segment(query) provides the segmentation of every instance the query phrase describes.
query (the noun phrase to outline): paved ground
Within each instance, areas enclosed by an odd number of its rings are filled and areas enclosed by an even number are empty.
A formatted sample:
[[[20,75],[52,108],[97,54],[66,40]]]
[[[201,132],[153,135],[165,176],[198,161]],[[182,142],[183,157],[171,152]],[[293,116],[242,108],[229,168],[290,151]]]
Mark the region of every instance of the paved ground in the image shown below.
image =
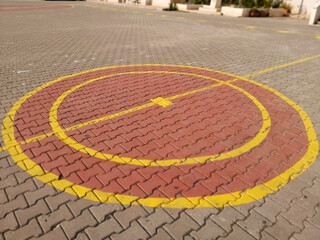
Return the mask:
[[[320,27],[306,25],[308,21],[285,18],[241,19],[176,12],[163,12],[156,9],[86,2],[1,1],[0,6],[0,75],[2,135],[0,145],[0,239],[256,239],[317,239],[320,234],[320,169],[317,139],[320,133]]]

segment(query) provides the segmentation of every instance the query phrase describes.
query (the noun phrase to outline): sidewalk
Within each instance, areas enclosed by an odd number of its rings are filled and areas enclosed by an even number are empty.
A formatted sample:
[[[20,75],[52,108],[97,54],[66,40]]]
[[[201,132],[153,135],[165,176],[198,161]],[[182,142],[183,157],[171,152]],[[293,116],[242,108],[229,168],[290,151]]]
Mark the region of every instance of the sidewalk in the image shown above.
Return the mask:
[[[320,125],[320,81],[320,28],[306,25],[303,20],[271,18],[259,19],[244,18],[240,19],[178,12],[164,12],[153,9],[91,2],[7,1],[0,0],[0,50],[1,102],[0,115],[2,130],[0,141],[0,239],[231,239],[305,239],[316,240],[320,234],[320,166],[318,158]]]

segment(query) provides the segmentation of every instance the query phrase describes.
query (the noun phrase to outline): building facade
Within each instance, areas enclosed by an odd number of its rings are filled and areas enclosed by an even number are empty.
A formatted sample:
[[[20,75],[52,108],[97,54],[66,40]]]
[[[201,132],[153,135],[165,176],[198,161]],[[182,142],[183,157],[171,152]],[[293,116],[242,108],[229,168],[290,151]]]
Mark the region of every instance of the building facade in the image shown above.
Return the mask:
[[[295,14],[300,14],[308,16],[310,16],[312,10],[315,6],[320,5],[320,0],[286,0],[284,1],[292,5],[292,13]]]

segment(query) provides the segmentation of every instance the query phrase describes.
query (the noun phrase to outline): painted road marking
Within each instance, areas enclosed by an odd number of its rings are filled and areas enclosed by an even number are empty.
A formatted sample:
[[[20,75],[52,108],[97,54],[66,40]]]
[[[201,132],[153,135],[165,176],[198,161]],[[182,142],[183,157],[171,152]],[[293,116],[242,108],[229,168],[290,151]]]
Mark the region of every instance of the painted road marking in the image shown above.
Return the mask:
[[[162,107],[167,107],[172,105],[174,104],[170,101],[161,97],[157,97],[159,98],[151,99],[149,100],[152,101],[152,102],[157,104],[161,106]]]
[[[254,73],[247,75],[243,77],[239,77],[240,79],[245,80],[250,77],[265,73],[271,71],[284,67],[296,64],[314,59],[320,57],[320,54],[309,57],[281,65],[270,68]],[[36,137],[31,138],[16,144],[11,143],[11,144],[6,145],[0,149],[0,153],[2,151],[8,150],[11,147],[13,147],[20,144],[20,145],[24,145],[24,144],[36,141],[41,140],[54,135],[54,134],[52,131],[51,133],[47,133]],[[73,128],[65,129],[63,130],[65,131],[69,131],[80,127],[78,126],[74,126]],[[235,77],[237,76],[233,75],[231,75]],[[168,15],[164,15],[162,16],[166,16]],[[200,68],[195,68],[198,69]],[[86,71],[89,72],[91,71]]]
[[[278,30],[277,32],[282,33],[289,33],[289,31],[282,30]]]
[[[226,159],[232,157],[236,157],[254,148],[264,140],[268,134],[271,125],[271,121],[268,112],[260,102],[248,92],[240,88],[228,83],[224,84],[236,89],[252,100],[261,112],[263,124],[256,136],[241,146],[226,152],[217,154],[200,157],[195,157],[183,159],[177,159],[161,160],[137,159],[124,157],[114,156],[107,153],[97,151],[84,145],[79,143],[68,136],[58,122],[58,109],[63,100],[71,93],[88,84],[108,77],[115,76],[113,73],[113,75],[92,79],[76,86],[62,94],[53,105],[50,112],[50,124],[55,134],[59,139],[78,151],[85,153],[100,159],[122,163],[143,166],[161,166],[184,165],[203,163],[207,161],[217,161]],[[71,129],[74,129],[109,119],[135,111],[152,106],[151,104],[156,104],[154,103],[150,103],[131,109],[127,110],[119,114],[119,113],[99,119],[97,119],[78,125],[79,127],[75,126]],[[206,90],[219,85],[215,84],[207,87],[170,97],[167,99],[169,100]],[[172,74],[177,74],[193,76],[197,76],[202,78],[214,80],[223,84],[225,83],[219,80],[200,75],[175,72],[169,72]],[[138,74],[142,74],[146,72],[130,72],[126,73],[116,74],[117,75]],[[169,73],[165,71],[160,72],[154,71],[150,71],[147,73]]]
[[[257,26],[246,26],[246,28],[252,29],[257,28]]]
[[[310,60],[315,59],[320,57],[320,54],[316,55],[306,58],[295,61],[281,65],[270,68],[254,73],[244,76],[244,78],[247,78],[261,74],[271,71],[288,66],[293,65],[295,64],[304,62]]]
[[[33,176],[46,183],[71,194],[95,201],[128,204],[140,204],[152,207],[189,208],[204,207],[219,207],[246,203],[254,201],[274,192],[304,171],[313,163],[318,151],[318,142],[310,119],[302,109],[290,100],[272,89],[244,78],[229,74],[200,68],[168,65],[136,65],[132,66],[111,67],[92,70],[58,79],[34,90],[19,100],[9,112],[4,120],[2,132],[6,146],[13,146],[8,148],[9,152],[18,165]],[[106,76],[118,74],[129,77],[137,72],[142,72],[150,69],[157,68],[157,74],[166,74],[161,72],[174,72],[172,76],[178,75],[177,70],[183,70],[181,77],[192,77],[192,82],[196,80],[195,75],[204,76],[215,73],[215,77],[197,78],[202,81],[218,80],[219,86],[211,87],[211,91],[227,88],[226,95],[232,89],[239,93],[242,98],[253,100],[250,96],[264,103],[266,112],[274,105],[268,103],[270,97],[281,105],[284,113],[289,111],[289,116],[296,116],[292,121],[302,132],[297,135],[306,137],[298,140],[306,144],[299,148],[299,154],[295,153],[296,147],[289,145],[286,154],[292,154],[290,161],[283,165],[277,162],[281,157],[281,148],[264,145],[272,140],[278,135],[266,136],[264,143],[259,144],[249,152],[245,152],[236,158],[225,159],[221,164],[231,161],[239,171],[246,157],[247,156],[258,165],[264,162],[268,164],[273,163],[277,170],[268,172],[268,177],[260,179],[258,186],[255,181],[250,186],[247,177],[250,176],[247,167],[237,181],[228,182],[223,176],[228,176],[227,172],[223,173],[216,169],[214,162],[205,162],[201,164],[195,164],[196,169],[201,172],[201,168],[212,171],[205,181],[199,180],[206,188],[205,193],[196,188],[194,193],[180,190],[183,197],[179,197],[164,188],[168,183],[163,186],[158,187],[160,195],[143,195],[130,186],[130,195],[124,191],[114,193],[111,186],[105,185],[103,189],[92,182],[87,182],[83,185],[75,179],[70,179],[70,172],[61,179],[57,173],[48,171],[46,167],[25,150],[29,148],[41,150],[41,146],[33,145],[19,145],[16,139],[20,133],[15,132],[15,128],[20,126],[14,124],[14,119],[19,117],[23,113],[25,104],[32,104],[33,98],[37,102],[37,97],[50,90],[51,85],[57,90],[55,83],[68,88],[59,93],[61,101],[65,90],[69,93],[65,96],[75,93],[66,90],[76,86],[80,90],[88,85],[78,86],[90,80],[93,85],[95,81],[77,77],[99,71],[101,75]],[[264,147],[270,148],[273,153],[277,152],[277,157],[266,159],[254,154],[264,152]],[[185,174],[180,175],[178,171],[188,172],[187,165],[175,165],[168,168],[176,171],[177,179],[183,178]],[[284,120],[289,123],[289,119],[282,119],[281,114],[271,114],[272,123],[280,127],[279,123]],[[151,167],[137,166],[140,171],[150,171],[157,168],[160,174],[167,169],[158,166]],[[55,110],[59,105],[56,100],[52,106],[53,112],[50,112],[50,119],[59,124],[58,119],[51,119],[56,114]],[[102,160],[98,163],[106,166],[117,163]],[[94,156],[89,158],[87,163],[100,160]],[[131,164],[118,164],[123,168],[129,167]],[[216,190],[209,191],[210,187],[221,186]],[[254,95],[248,95],[244,93],[254,90]],[[233,103],[237,103],[241,98],[236,97]],[[267,165],[263,165],[261,170],[268,169]],[[292,131],[291,127],[285,128],[288,132]],[[119,180],[124,188],[126,183]],[[38,144],[44,143],[43,140],[39,140]],[[163,112],[168,108],[160,108]],[[244,186],[238,190],[239,184]],[[73,83],[70,87],[64,85]],[[179,101],[185,98],[177,97]],[[274,131],[272,125],[269,131]],[[168,100],[170,96],[162,98]],[[173,106],[179,105],[177,101]],[[139,182],[137,186],[143,187]],[[264,115],[259,108],[260,114]],[[203,90],[202,94],[208,92]],[[69,81],[62,81],[69,78]],[[287,160],[284,154],[283,159]],[[85,161],[86,157],[80,160]],[[216,182],[219,178],[221,182]],[[243,179],[247,179],[245,184]],[[182,95],[178,94],[171,97]],[[213,182],[206,183],[209,180]],[[193,95],[189,94],[184,97]]]

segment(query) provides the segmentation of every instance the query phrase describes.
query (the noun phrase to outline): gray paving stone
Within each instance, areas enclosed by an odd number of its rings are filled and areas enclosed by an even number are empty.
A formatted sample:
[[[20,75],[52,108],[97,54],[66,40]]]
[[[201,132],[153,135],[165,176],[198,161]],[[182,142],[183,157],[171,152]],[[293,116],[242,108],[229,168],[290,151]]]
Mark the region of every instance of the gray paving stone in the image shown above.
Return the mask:
[[[320,234],[320,229],[311,224],[307,222],[304,223],[305,226],[302,232],[298,234],[298,233],[293,236],[298,240],[311,239],[315,239],[319,238]]]
[[[243,229],[249,233],[249,234],[258,239],[262,238],[261,237],[261,233],[267,226],[271,226],[272,224],[268,219],[258,213],[254,210],[253,209],[250,213],[250,214],[246,219],[238,221],[237,224],[238,225]]]
[[[27,200],[29,205],[33,205],[34,203],[40,199],[46,198],[48,196],[52,196],[57,194],[57,192],[52,186],[48,185],[44,185],[43,187],[39,188],[36,190],[32,192],[26,192],[24,195],[26,199]]]
[[[164,225],[164,224],[172,222],[173,220],[164,210],[160,208],[156,208],[153,213],[145,217],[140,218],[138,221],[143,228],[147,230],[148,233],[152,236],[156,233],[157,229]]]
[[[182,213],[179,218],[175,221],[173,223],[164,225],[164,229],[175,239],[183,239],[183,237],[193,230],[197,230],[199,229],[199,225],[190,217],[185,213]]]
[[[97,223],[93,216],[92,215],[88,210],[84,210],[80,216],[71,220],[72,221],[65,221],[61,223],[61,226],[63,229],[68,238],[72,239],[72,238],[76,237],[79,232],[87,228],[88,227],[96,225]]]
[[[104,219],[114,212],[123,210],[124,208],[122,205],[118,204],[109,204],[105,203],[100,205],[90,207],[89,209],[96,219],[100,222],[104,221]]]
[[[28,208],[23,209],[19,209],[15,211],[15,215],[17,216],[18,221],[21,226],[25,225],[31,218],[34,218],[38,216],[48,214],[50,211],[44,200],[39,200],[38,202],[33,205],[28,207]]]
[[[43,240],[54,240],[58,239],[61,240],[59,239],[63,240],[68,238],[67,237],[64,233],[61,227],[60,226],[53,229],[53,230],[48,232],[44,234],[38,238],[36,239]]]
[[[117,220],[122,226],[123,228],[127,228],[129,227],[131,222],[140,218],[144,217],[148,214],[144,208],[140,206],[132,205],[134,206],[130,206],[123,210],[115,213],[114,216]]]
[[[5,215],[11,212],[12,212],[17,209],[22,209],[27,207],[27,203],[23,195],[19,195],[17,198],[11,201],[1,205],[3,206],[0,209],[0,219],[4,217],[5,217]]]
[[[281,217],[279,217],[277,222],[276,223],[276,224],[271,227],[266,228],[265,231],[277,239],[288,239],[291,235],[292,237],[295,232],[297,232],[301,231],[299,228],[295,226],[290,224],[287,220]]]
[[[14,214],[12,213],[10,213],[5,216],[5,217],[0,220],[0,232],[3,233],[9,230],[16,230],[14,229],[18,228],[18,223],[16,218]]]
[[[240,220],[241,219],[245,219],[245,216],[235,209],[236,208],[230,207],[226,207],[217,215],[211,215],[210,218],[225,230],[228,232],[230,232],[232,228],[232,224],[235,222]]]
[[[109,236],[115,233],[119,233],[124,230],[123,229],[120,224],[116,221],[114,217],[111,215],[112,216],[107,216],[105,221],[100,222],[97,226],[93,227],[90,227],[85,230],[86,234],[88,235],[90,239],[104,239]]]
[[[155,235],[150,238],[150,240],[172,240],[173,238],[162,228],[160,228]]]
[[[45,200],[49,207],[50,207],[51,211],[53,211],[59,208],[60,205],[65,204],[68,202],[73,201],[77,199],[77,197],[66,193],[65,192],[61,192],[53,196],[46,197]]]
[[[205,225],[201,227],[198,231],[192,231],[189,235],[195,239],[204,239],[202,240],[208,239],[206,240],[214,239],[218,239],[218,237],[225,236],[227,235],[227,232],[209,218],[205,223]]]
[[[227,236],[226,237],[222,237],[221,239],[232,240],[240,240],[244,239],[249,240],[254,240],[255,238],[247,232],[241,228],[237,225],[234,225],[233,227],[233,231]]]
[[[111,236],[111,239],[113,240],[132,239],[148,239],[149,237],[148,233],[136,222],[138,221],[133,221],[130,226],[130,227],[126,229],[119,234],[115,234]]]
[[[40,227],[35,219],[31,219],[29,223],[28,221],[28,224],[14,231],[9,231],[4,233],[4,235],[5,239],[9,240],[24,239],[32,237],[36,237],[40,235],[42,232]]]
[[[39,223],[44,231],[44,232],[48,232],[54,228],[60,223],[64,221],[68,221],[72,219],[74,217],[73,216],[71,212],[66,205],[61,205],[58,209],[48,214],[42,215],[37,218]]]

